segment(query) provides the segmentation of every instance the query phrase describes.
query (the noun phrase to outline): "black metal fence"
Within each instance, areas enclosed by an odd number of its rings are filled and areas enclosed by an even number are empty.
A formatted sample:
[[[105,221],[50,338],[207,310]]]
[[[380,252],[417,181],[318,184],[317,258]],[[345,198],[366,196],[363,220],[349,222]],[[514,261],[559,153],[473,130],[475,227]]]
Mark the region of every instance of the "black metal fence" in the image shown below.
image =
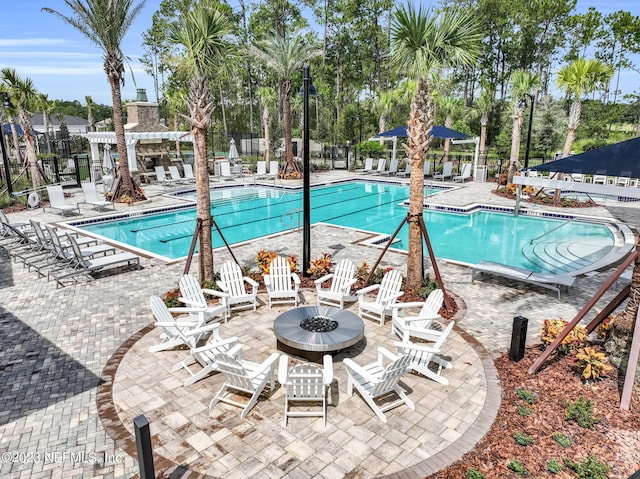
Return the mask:
[[[81,181],[92,180],[91,161],[89,154],[77,154],[66,157],[53,156],[42,158],[38,160],[38,166],[47,183],[61,184],[64,187],[80,187]],[[9,164],[9,175],[12,181],[13,186],[13,190],[17,195],[21,192],[30,190],[32,186],[31,170],[24,165],[18,164],[13,160]],[[3,165],[0,171],[0,191],[6,190],[7,186],[7,175]]]

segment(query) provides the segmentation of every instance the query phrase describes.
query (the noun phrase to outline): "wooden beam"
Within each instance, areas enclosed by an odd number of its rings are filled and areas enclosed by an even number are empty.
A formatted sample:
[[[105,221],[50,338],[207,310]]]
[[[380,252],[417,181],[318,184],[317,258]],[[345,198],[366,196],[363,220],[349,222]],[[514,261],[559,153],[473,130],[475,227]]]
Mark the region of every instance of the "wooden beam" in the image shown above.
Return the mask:
[[[625,285],[615,298],[613,298],[609,304],[603,308],[599,314],[588,324],[586,328],[588,333],[590,333],[598,327],[628,296],[630,291],[630,285]]]
[[[638,362],[640,355],[640,326],[639,324],[640,312],[639,308],[635,321],[634,330],[625,377],[621,401],[620,408],[624,410],[629,411]]]

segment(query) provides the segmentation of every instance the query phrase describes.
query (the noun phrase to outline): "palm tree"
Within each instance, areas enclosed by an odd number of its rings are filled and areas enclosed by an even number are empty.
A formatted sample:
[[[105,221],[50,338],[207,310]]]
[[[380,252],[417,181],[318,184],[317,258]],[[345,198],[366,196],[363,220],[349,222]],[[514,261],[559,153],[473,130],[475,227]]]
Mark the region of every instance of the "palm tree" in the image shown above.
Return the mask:
[[[182,14],[178,21],[170,26],[170,41],[174,44],[183,46],[184,55],[178,69],[188,73],[191,79],[187,101],[190,117],[184,117],[191,124],[191,132],[194,138],[194,150],[196,185],[197,217],[201,226],[199,242],[199,256],[201,280],[212,280],[214,273],[212,242],[212,219],[210,201],[209,179],[207,166],[207,137],[214,106],[209,80],[224,57],[233,53],[233,46],[225,40],[232,32],[232,25],[223,14],[201,2],[196,2],[190,10]]]
[[[457,98],[450,95],[448,96],[441,97],[437,103],[440,111],[445,117],[444,127],[451,128],[453,125],[453,117],[459,115],[463,107],[463,103],[461,98]],[[443,153],[443,157],[442,161],[448,161],[450,149],[450,139],[446,138],[444,141]]]
[[[510,82],[511,86],[511,95],[513,111],[512,141],[509,166],[507,178],[507,183],[512,183],[514,175],[518,167],[521,138],[521,130],[523,118],[523,112],[526,107],[526,99],[532,96],[539,85],[539,75],[535,74],[519,69],[512,73]]]
[[[492,98],[491,91],[487,87],[483,87],[476,104],[476,108],[480,116],[480,125],[481,127],[479,143],[479,156],[486,165],[485,150],[488,122],[489,120],[489,115],[492,105]]]
[[[275,104],[277,99],[274,90],[268,87],[262,87],[257,90],[257,94],[263,107],[262,119],[264,134],[264,161],[268,164],[270,160],[269,156],[270,154],[270,110]]]
[[[91,96],[85,96],[85,101],[87,110],[88,132],[96,132],[95,118],[93,114],[93,110],[95,103]]]
[[[58,106],[58,100],[49,100],[48,95],[43,93],[38,95],[38,105],[42,112],[43,118],[43,122],[45,129],[45,138],[47,151],[48,155],[52,153],[51,148],[51,137],[53,130],[53,128],[50,122],[50,115],[55,112]]]
[[[292,37],[273,36],[250,47],[250,53],[264,63],[279,76],[279,93],[283,103],[283,120],[285,135],[285,157],[286,163],[281,175],[291,174],[299,176],[300,172],[298,166],[294,161],[292,149],[291,118],[291,108],[290,101],[293,75],[300,71],[307,62],[314,57],[321,54],[321,50],[316,49],[313,45],[306,44],[301,34],[297,34]]]
[[[558,73],[557,83],[559,87],[565,91],[568,97],[574,96],[570,109],[568,121],[568,131],[563,151],[563,157],[569,156],[576,131],[579,125],[581,110],[581,100],[583,96],[593,92],[601,85],[609,82],[614,72],[613,67],[598,60],[588,60],[581,58],[562,68]]]
[[[135,6],[133,0],[64,0],[65,4],[72,10],[74,16],[67,16],[53,9],[46,7],[41,9],[57,16],[66,23],[75,28],[103,51],[104,69],[110,84],[113,108],[113,121],[119,158],[118,177],[114,184],[113,197],[118,198],[124,194],[134,199],[141,199],[130,173],[124,130],[121,89],[125,82],[124,71],[124,55],[121,49],[121,43],[129,28],[145,4],[146,0],[142,0]]]
[[[410,4],[395,12],[392,28],[392,60],[398,70],[417,80],[417,85],[411,105],[411,111],[407,129],[408,139],[405,149],[411,165],[409,216],[414,219],[423,214],[423,190],[424,186],[423,167],[424,159],[428,152],[431,132],[434,116],[434,104],[432,100],[431,84],[435,81],[435,77],[443,68],[470,65],[478,55],[482,36],[471,14],[449,10],[436,14],[430,9],[425,10],[421,7],[417,10]],[[407,271],[407,288],[418,289],[422,280],[422,234],[418,222],[410,220]]]
[[[187,102],[187,95],[183,89],[170,88],[164,92],[164,98],[168,110],[172,113],[173,117],[174,130],[179,131],[179,119],[180,115],[184,116],[183,110],[186,108]],[[182,158],[181,147],[181,142],[176,140],[175,144],[177,158]]]
[[[34,190],[38,189],[41,185],[41,181],[42,177],[38,166],[35,145],[35,136],[33,131],[32,114],[30,111],[38,104],[38,94],[31,79],[27,78],[21,78],[14,69],[8,68],[2,69],[2,78],[12,102],[17,110],[20,124],[23,130],[23,137],[25,141],[27,160],[32,180]]]

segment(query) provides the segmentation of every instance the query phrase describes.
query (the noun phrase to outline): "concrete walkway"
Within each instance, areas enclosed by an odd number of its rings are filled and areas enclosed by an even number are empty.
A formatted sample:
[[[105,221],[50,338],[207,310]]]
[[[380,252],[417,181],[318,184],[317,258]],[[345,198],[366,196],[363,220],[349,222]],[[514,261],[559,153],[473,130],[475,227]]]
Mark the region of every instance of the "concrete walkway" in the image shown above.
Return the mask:
[[[215,374],[185,389],[183,372],[170,372],[170,366],[184,355],[184,350],[150,354],[147,348],[157,340],[158,332],[147,327],[152,320],[148,304],[149,297],[175,288],[185,262],[164,265],[155,260],[143,260],[143,269],[84,280],[61,289],[10,261],[5,250],[0,247],[0,318],[3,334],[0,343],[0,477],[19,478],[129,477],[138,471],[131,446],[131,418],[143,411],[151,421],[159,468],[184,465],[184,472],[223,477],[375,477],[388,474],[397,477],[422,477],[453,462],[473,446],[491,424],[500,396],[490,358],[508,349],[512,318],[518,314],[530,318],[528,342],[538,342],[540,326],[545,318],[572,318],[612,271],[580,279],[560,302],[550,291],[493,278],[470,284],[468,268],[446,263],[439,264],[446,286],[467,305],[443,354],[452,358],[454,368],[445,372],[451,383],[446,387],[411,373],[404,382],[416,404],[416,412],[403,407],[390,411],[388,425],[381,423],[358,396],[346,396],[346,376],[338,359],[327,428],[318,419],[292,418],[287,428],[282,427],[283,391],[278,390],[267,400],[260,401],[252,413],[242,422],[236,409],[221,404],[209,412],[207,405],[222,380]],[[257,313],[247,312],[235,316],[223,329],[225,337],[236,335],[247,345],[246,358],[259,361],[276,348],[269,326],[280,309],[262,305]],[[312,234],[313,255],[328,250],[336,260],[345,257],[374,264],[381,250],[360,244],[365,234],[326,225],[313,225]],[[267,245],[261,240],[233,249],[241,264],[251,264],[259,248],[274,249],[280,253],[301,255],[301,232],[290,232],[270,239]],[[512,206],[512,202],[491,194],[492,184],[470,184],[438,196],[437,202],[458,205],[482,202]],[[361,351],[345,351],[362,364],[373,359],[377,344],[393,350],[391,329],[365,320],[367,343]],[[636,228],[639,216],[637,204],[592,208],[584,214],[627,219]],[[36,210],[9,215],[11,220],[34,219],[44,222],[60,222],[60,216]],[[176,201],[163,196],[161,187],[146,187],[151,203],[141,207],[161,206]],[[405,269],[406,255],[389,251],[382,264]],[[341,172],[313,175],[314,183],[344,176]],[[229,258],[227,251],[215,252],[217,266]],[[304,292],[305,302],[314,304],[313,292]],[[605,304],[616,292],[608,292],[598,306]],[[96,214],[83,207],[83,215]]]

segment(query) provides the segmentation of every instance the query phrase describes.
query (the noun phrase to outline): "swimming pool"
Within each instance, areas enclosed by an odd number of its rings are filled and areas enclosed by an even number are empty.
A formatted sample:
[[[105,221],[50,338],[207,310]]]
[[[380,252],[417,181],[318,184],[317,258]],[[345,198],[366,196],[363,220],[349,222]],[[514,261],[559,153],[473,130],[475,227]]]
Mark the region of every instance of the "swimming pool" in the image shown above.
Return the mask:
[[[614,235],[609,227],[599,224],[481,211],[465,214],[440,211],[424,210],[424,218],[436,256],[458,262],[473,264],[483,261],[491,261],[541,272],[563,273],[581,268],[604,257],[614,246]],[[233,244],[292,229],[302,223],[302,191],[262,186],[242,186],[229,188],[216,188],[211,190],[211,211],[227,242]],[[359,181],[320,186],[311,188],[311,223],[321,222],[388,235],[392,234],[406,215],[408,209],[402,204],[408,200],[409,188],[405,185]],[[115,221],[73,222],[75,226],[95,234],[171,259],[187,256],[195,224],[195,207],[165,213],[145,214]],[[405,224],[393,246],[399,249],[407,250],[408,229]],[[214,228],[214,247],[223,246],[223,241]],[[436,191],[425,190],[426,195]]]

